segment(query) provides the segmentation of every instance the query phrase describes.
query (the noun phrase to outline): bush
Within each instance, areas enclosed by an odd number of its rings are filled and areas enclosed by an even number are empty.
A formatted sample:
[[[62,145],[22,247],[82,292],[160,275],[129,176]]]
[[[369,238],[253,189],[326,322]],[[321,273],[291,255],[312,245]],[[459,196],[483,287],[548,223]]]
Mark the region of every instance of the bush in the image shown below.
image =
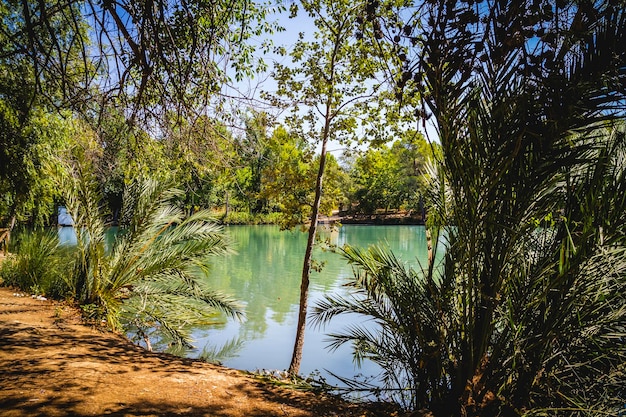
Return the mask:
[[[119,229],[115,240],[107,248],[105,218],[100,208],[101,197],[95,184],[90,177],[78,172],[62,179],[61,187],[66,194],[66,204],[76,224],[85,225],[79,229],[70,278],[72,290],[86,317],[92,320],[105,320],[112,329],[137,335],[150,349],[155,338],[159,346],[168,346],[179,352],[191,346],[189,327],[212,320],[219,311],[237,319],[243,317],[243,312],[236,301],[209,288],[207,276],[210,258],[228,253],[230,249],[230,242],[209,211],[198,211],[189,217],[176,203],[183,193],[153,180],[138,180],[128,185],[125,191]]]
[[[252,214],[248,212],[230,212],[229,214],[223,217],[222,221],[224,224],[239,225],[249,225],[272,224],[280,224],[282,219],[282,214],[278,212],[266,213]]]
[[[15,255],[7,258],[0,269],[0,276],[5,286],[13,286],[27,292],[45,295],[52,298],[63,298],[69,293],[69,287],[64,277],[63,269],[67,262],[67,251],[60,247],[57,234],[50,230],[37,230],[33,231],[22,231],[15,240]]]

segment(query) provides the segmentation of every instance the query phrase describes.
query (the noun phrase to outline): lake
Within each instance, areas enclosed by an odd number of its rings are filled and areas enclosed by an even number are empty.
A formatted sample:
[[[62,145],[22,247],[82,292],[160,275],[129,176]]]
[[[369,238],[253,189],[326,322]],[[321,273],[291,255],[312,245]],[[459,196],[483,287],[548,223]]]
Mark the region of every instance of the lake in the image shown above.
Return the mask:
[[[226,226],[225,230],[235,242],[236,254],[213,259],[209,278],[211,288],[229,295],[245,304],[246,320],[242,323],[224,319],[223,323],[193,330],[194,345],[198,348],[189,352],[190,357],[206,356],[232,368],[251,371],[264,370],[270,371],[287,369],[291,359],[297,322],[302,264],[308,234],[300,231],[281,231],[275,226]],[[348,244],[365,248],[373,244],[387,244],[398,258],[415,267],[427,264],[427,245],[424,226],[390,226],[344,225],[337,230],[322,229],[319,234],[324,239],[328,239],[332,245],[342,246]],[[337,318],[323,329],[307,325],[300,373],[305,376],[315,372],[332,384],[339,383],[327,371],[348,379],[357,376],[369,378],[379,374],[380,370],[374,363],[365,362],[360,369],[353,364],[350,345],[329,352],[327,334],[362,319],[356,316]],[[309,309],[326,294],[347,294],[344,284],[352,277],[352,267],[338,254],[316,248],[314,260],[326,263],[320,273],[312,271],[309,295]],[[59,228],[60,241],[65,244],[76,244],[76,237],[71,227]],[[114,239],[114,231],[108,238]]]
[[[193,335],[198,349],[190,354],[197,356],[208,352],[228,367],[245,370],[285,370],[289,366],[294,342],[298,311],[302,265],[307,234],[299,231],[280,231],[276,226],[227,226],[226,230],[236,243],[237,253],[213,261],[209,282],[213,288],[228,294],[245,303],[247,318],[243,323],[228,321],[222,325],[195,329]],[[426,264],[428,256],[424,226],[383,226],[345,225],[335,231],[321,231],[321,236],[337,246],[347,244],[364,247],[374,244],[386,243],[399,258],[412,265]],[[349,319],[337,318],[323,329],[307,326],[301,369],[301,374],[305,376],[317,370],[330,383],[337,383],[326,370],[343,377],[378,375],[380,370],[374,363],[364,363],[360,369],[354,366],[349,345],[330,353],[326,334],[361,318],[353,317]],[[347,293],[343,285],[352,275],[351,266],[338,254],[316,249],[313,259],[326,263],[321,272],[312,271],[309,298],[309,308],[327,293]],[[224,351],[222,355],[215,354],[219,351]]]

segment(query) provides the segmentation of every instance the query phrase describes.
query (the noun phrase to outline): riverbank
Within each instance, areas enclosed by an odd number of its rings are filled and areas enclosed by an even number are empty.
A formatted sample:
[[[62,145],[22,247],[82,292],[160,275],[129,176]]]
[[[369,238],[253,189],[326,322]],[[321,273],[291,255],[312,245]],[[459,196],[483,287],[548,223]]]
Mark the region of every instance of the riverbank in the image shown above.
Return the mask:
[[[386,212],[382,211],[371,214],[361,214],[349,212],[343,212],[335,211],[329,216],[319,215],[318,224],[352,224],[375,225],[423,225],[424,221],[421,214],[411,211],[400,210]],[[280,213],[265,213],[253,214],[242,212],[232,212],[227,215],[218,211],[215,215],[221,224],[232,225],[249,225],[280,224]]]
[[[319,223],[324,224],[332,224],[336,223],[343,224],[381,225],[423,225],[424,221],[420,215],[409,212],[397,212],[393,213],[359,214],[334,214],[331,216],[321,216],[319,219]]]
[[[0,416],[63,416],[90,415],[135,416],[163,415],[241,417],[246,416],[377,416],[390,415],[388,411],[343,402],[331,396],[287,388],[262,381],[246,373],[199,361],[146,351],[132,344],[123,336],[82,324],[79,313],[67,305],[46,300],[36,299],[7,288],[0,289]]]

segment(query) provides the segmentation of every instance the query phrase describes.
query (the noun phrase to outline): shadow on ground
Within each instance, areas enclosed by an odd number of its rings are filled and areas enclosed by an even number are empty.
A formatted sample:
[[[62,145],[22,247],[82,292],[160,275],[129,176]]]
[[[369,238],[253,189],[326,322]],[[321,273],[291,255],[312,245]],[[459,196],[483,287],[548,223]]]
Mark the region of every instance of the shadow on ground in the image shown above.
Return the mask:
[[[28,298],[14,297],[10,290],[0,288],[0,416],[69,416],[84,415],[139,416],[166,415],[227,417],[248,416],[362,416],[385,415],[331,398],[265,384],[241,372],[190,359],[180,358],[165,354],[147,352],[121,336],[80,324],[64,307]]]

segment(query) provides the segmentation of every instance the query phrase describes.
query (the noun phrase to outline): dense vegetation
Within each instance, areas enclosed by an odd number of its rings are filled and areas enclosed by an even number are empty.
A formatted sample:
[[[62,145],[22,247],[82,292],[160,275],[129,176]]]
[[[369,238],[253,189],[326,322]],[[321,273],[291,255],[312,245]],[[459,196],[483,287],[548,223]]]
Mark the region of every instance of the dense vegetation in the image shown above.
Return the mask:
[[[433,242],[444,240],[445,254],[437,254],[434,242],[429,264],[418,271],[409,270],[384,249],[345,248],[345,258],[357,268],[353,298],[330,298],[316,306],[315,318],[322,323],[344,313],[358,313],[378,323],[378,332],[356,326],[333,336],[337,345],[353,342],[356,358],[373,360],[383,365],[387,392],[410,409],[429,409],[437,416],[478,415],[615,415],[624,411],[626,350],[623,343],[626,335],[625,178],[624,81],[624,39],[626,27],[623,4],[548,2],[424,2],[415,17],[417,22],[387,21],[383,29],[375,7],[368,11],[367,22],[393,34],[400,50],[403,72],[397,84],[398,95],[421,94],[421,111],[435,118],[444,155],[439,165],[431,170],[429,190],[429,227]]]
[[[105,198],[105,209],[113,223],[118,222],[122,211],[124,186],[140,175],[147,175],[159,180],[168,182],[184,192],[177,199],[179,206],[189,213],[202,209],[210,209],[226,223],[278,223],[288,227],[305,223],[310,215],[318,159],[311,144],[280,126],[270,129],[263,121],[268,115],[257,113],[247,121],[244,134],[239,138],[234,136],[216,122],[202,121],[184,131],[177,130],[171,137],[155,139],[140,131],[131,129],[121,120],[108,119],[95,131],[85,125],[79,134],[69,120],[54,114],[47,114],[29,123],[44,125],[20,127],[26,135],[37,134],[32,144],[20,151],[22,159],[12,162],[18,155],[5,159],[7,171],[14,166],[21,170],[8,172],[3,182],[4,198],[0,207],[0,214],[6,227],[14,214],[20,222],[34,226],[56,225],[56,209],[64,204],[62,190],[53,186],[51,181],[57,166],[71,153],[80,149],[80,156],[88,161],[98,188]],[[429,160],[429,147],[422,135],[418,134],[411,138],[399,140],[390,147],[384,145],[347,159],[337,160],[331,153],[327,163],[327,178],[321,207],[322,213],[329,215],[336,210],[352,213],[375,213],[377,209],[390,210],[415,210],[419,207],[421,167]],[[10,152],[19,144],[9,143],[3,150]]]
[[[308,254],[314,241],[317,215],[335,210],[363,213],[396,210],[427,212],[431,257],[420,271],[408,270],[385,249],[343,248],[344,257],[355,266],[354,299],[330,298],[316,306],[312,317],[321,324],[347,312],[373,318],[378,328],[352,328],[334,336],[337,344],[352,343],[357,360],[375,360],[384,368],[384,394],[411,410],[428,409],[437,416],[613,415],[623,412],[626,401],[626,177],[626,134],[623,122],[626,96],[626,5],[621,1],[449,1],[304,1],[288,4],[291,16],[308,16],[315,32],[294,37],[292,46],[270,44],[269,39],[281,30],[271,16],[287,7],[248,1],[98,2],[89,1],[1,3],[0,14],[0,226],[12,230],[16,223],[34,228],[54,225],[57,206],[66,206],[81,229],[76,250],[62,250],[50,234],[25,233],[11,242],[18,255],[2,265],[2,280],[30,291],[75,299],[88,316],[131,332],[150,346],[154,328],[160,329],[159,344],[183,347],[188,343],[182,323],[210,320],[215,309],[240,317],[238,304],[206,287],[206,264],[230,246],[214,218],[227,222],[274,222],[286,227],[310,224]],[[251,98],[235,94],[237,83],[269,68],[254,52],[279,57],[271,73],[277,88]],[[299,329],[304,329],[310,259],[305,256]],[[108,245],[103,230],[113,223],[121,228],[117,239]],[[428,142],[415,126],[436,129],[437,142]],[[290,372],[299,372],[299,334]],[[329,142],[342,148],[342,155],[328,151]],[[436,253],[440,241],[446,253]]]

